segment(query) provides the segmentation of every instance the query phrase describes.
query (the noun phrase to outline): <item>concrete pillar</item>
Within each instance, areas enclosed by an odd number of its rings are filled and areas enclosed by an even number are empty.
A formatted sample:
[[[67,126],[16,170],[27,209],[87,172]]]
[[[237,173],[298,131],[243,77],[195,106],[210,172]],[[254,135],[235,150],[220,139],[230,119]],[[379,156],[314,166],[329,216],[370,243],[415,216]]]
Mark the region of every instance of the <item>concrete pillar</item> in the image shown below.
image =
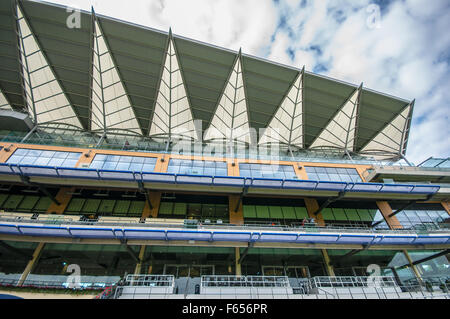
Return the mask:
[[[407,250],[403,250],[403,252],[408,261],[408,262],[414,273],[416,277],[419,281],[420,282],[422,282],[422,278],[420,273],[417,267],[413,263],[413,261],[410,256]]]
[[[72,193],[75,191],[75,187],[67,188],[69,187],[61,187],[57,194],[55,198],[60,204],[61,205],[57,205],[53,200],[50,206],[47,210],[47,214],[51,214],[54,213],[59,214],[63,214],[67,207],[72,197]]]
[[[328,276],[336,277],[335,276],[334,269],[332,265],[331,264],[330,259],[328,253],[326,249],[321,249],[322,254],[324,259],[324,262]]]
[[[28,263],[20,278],[18,282],[18,286],[22,286],[25,281],[30,273],[32,272],[39,260],[43,250],[45,246],[45,243],[41,242],[40,242],[36,248],[32,256],[32,258]]]
[[[319,208],[319,206],[317,200],[313,198],[304,198],[305,203],[307,210],[309,218],[313,218],[315,221],[319,226],[325,226],[325,222],[321,213],[320,212],[317,216],[314,214]]]
[[[241,264],[239,263],[240,255],[240,249],[239,247],[235,247],[235,273],[237,276],[241,276],[242,274],[241,268]]]
[[[141,274],[141,270],[144,257],[145,253],[146,246],[144,245],[142,245],[140,249],[139,255],[138,257],[139,261],[136,265],[135,269],[134,274],[137,275]]]
[[[386,222],[390,229],[399,229],[403,228],[403,227],[399,221],[396,216],[388,217],[394,212],[388,202],[384,201],[377,201],[376,203],[378,207]]]

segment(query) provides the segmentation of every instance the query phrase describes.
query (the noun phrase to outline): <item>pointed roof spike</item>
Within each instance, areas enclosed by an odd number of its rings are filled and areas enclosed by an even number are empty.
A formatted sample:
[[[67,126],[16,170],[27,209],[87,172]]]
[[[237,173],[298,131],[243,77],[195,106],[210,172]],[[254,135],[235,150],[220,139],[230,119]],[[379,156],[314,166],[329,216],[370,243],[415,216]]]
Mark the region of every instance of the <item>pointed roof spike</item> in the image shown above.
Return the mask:
[[[231,72],[229,75],[220,99],[208,128],[205,132],[205,140],[212,140],[216,139],[227,140],[235,140],[246,143],[251,143],[246,95],[244,87],[244,83],[240,52],[236,56]]]
[[[183,78],[182,72],[178,58],[174,40],[170,28],[165,58],[163,66],[158,90],[150,125],[149,135],[153,137],[167,137],[171,138],[172,136],[185,137],[195,140],[199,140],[197,134],[194,124],[192,113]]]
[[[134,110],[132,106],[107,42],[100,25],[99,21],[95,20],[94,27],[94,38],[92,72],[91,113],[91,129],[95,131],[105,131],[109,129],[129,131],[142,136],[142,131],[137,120]]]
[[[406,129],[411,118],[414,101],[410,103],[396,116],[370,141],[361,149],[360,153],[372,155],[377,159],[387,158],[385,156],[376,154],[381,152],[395,154],[402,154],[405,149],[404,145],[407,140],[408,133]]]
[[[303,92],[304,68],[295,78],[289,89],[260,139],[258,144],[277,143],[281,143],[290,146],[295,146],[299,148],[303,148],[303,97],[302,90]]]
[[[360,95],[362,91],[362,85],[360,85],[342,105],[333,117],[313,142],[309,148],[311,149],[330,148],[344,149],[353,152],[355,143],[358,108]]]
[[[84,129],[78,117],[72,104],[67,97],[65,92],[51,65],[22,10],[21,4],[16,2],[19,50],[22,61],[22,69],[25,95],[24,98],[29,112],[36,124],[59,123],[75,127],[79,129]]]

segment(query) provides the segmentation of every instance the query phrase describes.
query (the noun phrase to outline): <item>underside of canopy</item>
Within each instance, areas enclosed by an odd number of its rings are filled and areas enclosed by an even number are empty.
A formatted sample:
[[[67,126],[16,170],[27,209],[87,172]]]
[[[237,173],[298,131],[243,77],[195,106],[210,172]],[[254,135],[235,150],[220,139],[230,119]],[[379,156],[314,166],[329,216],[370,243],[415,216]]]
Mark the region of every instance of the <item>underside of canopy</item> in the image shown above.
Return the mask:
[[[270,144],[286,145],[293,150],[303,150],[346,153],[395,160],[405,155],[413,109],[412,102],[290,66],[282,65],[243,53],[221,48],[165,32],[84,11],[80,12],[80,28],[69,28],[67,24],[68,12],[65,6],[33,1],[4,0],[0,2],[0,26],[2,34],[0,45],[0,107],[29,113],[35,124],[39,126],[62,125],[66,128],[98,134],[127,134],[143,138],[170,140],[173,136],[208,142],[229,141],[264,146]]]

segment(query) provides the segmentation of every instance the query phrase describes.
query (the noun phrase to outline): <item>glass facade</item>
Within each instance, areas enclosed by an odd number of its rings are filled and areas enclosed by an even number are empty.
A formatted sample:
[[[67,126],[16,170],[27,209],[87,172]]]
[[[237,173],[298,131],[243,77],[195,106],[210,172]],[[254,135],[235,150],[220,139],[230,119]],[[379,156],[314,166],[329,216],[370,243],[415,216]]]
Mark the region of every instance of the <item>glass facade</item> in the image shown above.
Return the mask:
[[[227,163],[225,162],[207,161],[191,160],[171,159],[168,166],[167,173],[178,174],[198,175],[217,176],[227,176]]]
[[[43,166],[62,167],[75,167],[82,153],[76,152],[68,152],[52,151],[44,150],[30,149],[18,148],[14,153],[7,161],[8,164],[31,165]]]
[[[298,178],[292,165],[280,165],[258,164],[249,164],[241,163],[239,165],[240,175],[241,177],[260,178],[286,179],[298,179]]]
[[[429,167],[446,168],[450,168],[450,158],[444,159],[435,158],[431,158],[427,160],[419,165],[419,166],[424,167]]]
[[[325,181],[344,182],[362,182],[362,180],[358,173],[356,169],[352,168],[342,168],[324,167],[320,167],[304,166],[309,180]]]
[[[417,225],[424,224],[431,224],[437,226],[437,224],[442,222],[450,217],[446,211],[442,210],[443,211],[435,210],[406,210],[401,212],[396,215],[397,218],[404,228],[411,228]]]
[[[127,156],[115,155],[111,155],[97,154],[94,159],[91,163],[89,168],[108,170],[128,171],[149,172],[153,172],[156,164],[157,158],[147,157]]]

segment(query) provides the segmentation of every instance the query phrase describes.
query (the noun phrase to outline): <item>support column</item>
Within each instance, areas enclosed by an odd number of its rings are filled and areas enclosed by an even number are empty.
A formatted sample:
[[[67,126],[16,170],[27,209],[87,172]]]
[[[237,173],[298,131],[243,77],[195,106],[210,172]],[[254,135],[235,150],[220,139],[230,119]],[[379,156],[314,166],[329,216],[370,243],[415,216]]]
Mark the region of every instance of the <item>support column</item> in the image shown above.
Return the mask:
[[[45,244],[46,243],[40,242],[36,248],[32,256],[32,258],[28,263],[19,280],[17,286],[22,286],[25,281],[30,273],[32,272],[39,260],[43,250]]]
[[[241,268],[241,264],[239,263],[240,257],[240,249],[239,247],[235,247],[235,275],[237,276],[241,276],[242,274]]]
[[[315,221],[319,226],[325,226],[325,222],[321,213],[320,212],[317,216],[314,214],[319,208],[319,206],[317,200],[313,198],[304,198],[305,203],[307,210],[309,218],[313,218]]]
[[[60,204],[61,205],[57,205],[53,200],[50,206],[47,210],[47,214],[53,214],[51,213],[59,214],[63,214],[67,207],[72,197],[72,193],[75,191],[75,187],[67,188],[69,187],[61,187],[57,194],[55,198]]]
[[[322,254],[324,259],[324,262],[328,276],[336,277],[335,276],[334,269],[332,265],[331,264],[330,259],[328,253],[326,249],[321,249]]]
[[[80,157],[75,167],[79,168],[86,167],[84,168],[89,167],[89,166],[93,160],[96,154],[96,150],[89,149],[89,150],[84,151]]]
[[[243,210],[243,202],[244,201],[240,200],[240,195],[230,195],[229,198],[229,219],[230,224],[241,225],[245,224],[244,223]],[[238,210],[236,212],[235,209],[239,202]]]
[[[399,221],[396,216],[389,217],[393,212],[392,208],[391,207],[388,202],[384,201],[377,201],[376,203],[379,209],[390,229],[399,229],[403,228],[403,227]]]
[[[308,177],[305,169],[302,163],[296,163],[298,164],[294,164],[294,170],[296,174],[297,177],[301,180],[308,180]],[[298,167],[300,166],[301,168]]]
[[[138,257],[139,261],[136,265],[134,273],[134,275],[137,275],[141,274],[142,263],[143,263],[145,252],[146,246],[144,245],[142,245],[140,249],[139,255]]]
[[[141,218],[143,218],[142,219],[150,217],[155,218],[159,215],[158,214],[161,198],[161,192],[157,192],[149,191],[148,194],[152,207],[151,209],[150,206],[148,202],[146,200],[145,204]]]
[[[450,216],[450,203],[448,202],[441,202],[441,204],[447,212]]]
[[[5,163],[9,158],[16,150],[17,148],[18,147],[13,144],[11,144],[3,147],[0,151],[0,163]]]
[[[414,273],[419,282],[422,282],[422,278],[420,273],[416,266],[417,265],[414,265],[413,261],[410,256],[407,250],[403,250],[403,252],[408,261],[408,262]]]
[[[167,172],[168,164],[169,166],[170,156],[167,154],[162,154],[158,156],[157,161],[155,165],[154,172],[165,173]]]

